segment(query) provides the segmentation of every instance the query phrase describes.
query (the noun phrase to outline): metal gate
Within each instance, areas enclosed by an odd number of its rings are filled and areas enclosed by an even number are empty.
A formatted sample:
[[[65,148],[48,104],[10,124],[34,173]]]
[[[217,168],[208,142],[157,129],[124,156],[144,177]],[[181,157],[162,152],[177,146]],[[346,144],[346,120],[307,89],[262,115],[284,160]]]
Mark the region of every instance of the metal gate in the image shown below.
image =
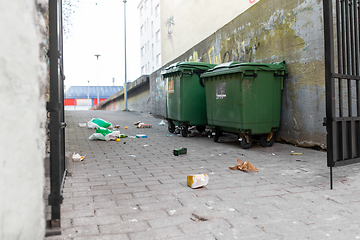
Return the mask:
[[[62,190],[66,174],[65,163],[65,129],[66,125],[64,120],[64,93],[63,56],[63,37],[62,14],[62,0],[49,0],[49,51],[48,55],[50,60],[50,99],[47,105],[47,109],[50,115],[50,121],[49,125],[50,135],[50,194],[48,198],[49,204],[51,207],[51,220],[47,223],[47,227],[55,230],[50,235],[61,234],[60,225],[60,209],[63,198],[62,195]]]
[[[341,166],[360,162],[360,84],[359,66],[360,58],[359,47],[360,34],[359,30],[360,24],[360,0],[323,0],[324,24],[325,58],[325,77],[326,99],[326,117],[323,121],[327,131],[327,166],[330,167],[330,178],[331,190],[333,187],[332,168],[336,166]]]

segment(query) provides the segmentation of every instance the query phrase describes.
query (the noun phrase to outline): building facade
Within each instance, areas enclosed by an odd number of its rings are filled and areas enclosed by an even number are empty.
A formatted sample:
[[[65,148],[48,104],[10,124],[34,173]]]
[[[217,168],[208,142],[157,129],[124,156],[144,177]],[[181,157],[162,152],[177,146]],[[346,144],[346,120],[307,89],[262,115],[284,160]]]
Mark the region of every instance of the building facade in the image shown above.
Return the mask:
[[[65,92],[64,99],[64,104],[65,110],[87,110],[92,107],[98,105],[97,98],[97,94],[98,86],[72,86]],[[124,87],[120,86],[99,86],[99,103],[105,100],[112,95],[120,91]]]
[[[138,6],[140,17],[140,43],[141,65],[141,75],[148,74],[152,72],[161,67],[161,44],[160,9],[160,0],[141,0]]]

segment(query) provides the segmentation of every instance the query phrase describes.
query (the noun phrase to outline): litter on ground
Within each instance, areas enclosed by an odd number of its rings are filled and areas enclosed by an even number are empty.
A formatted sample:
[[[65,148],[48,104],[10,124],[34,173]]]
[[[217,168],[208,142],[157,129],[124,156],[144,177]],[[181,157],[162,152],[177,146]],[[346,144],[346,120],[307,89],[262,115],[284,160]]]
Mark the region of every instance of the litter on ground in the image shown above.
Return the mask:
[[[72,157],[72,158],[74,162],[83,161],[83,159],[84,159],[86,155],[82,156],[78,153],[74,153]]]
[[[239,159],[237,159],[237,163],[236,166],[232,167],[228,167],[233,170],[237,170],[238,169],[246,172],[251,171],[258,171],[258,168],[250,163],[249,161],[245,161],[245,162]]]
[[[87,122],[88,128],[96,129],[94,128],[100,127],[107,128],[111,128],[112,126],[112,124],[111,123],[104,120],[100,118],[95,118],[91,119],[88,123]]]
[[[208,184],[209,178],[206,174],[201,174],[197,175],[188,175],[187,178],[187,185],[192,188],[197,188],[205,186]]]

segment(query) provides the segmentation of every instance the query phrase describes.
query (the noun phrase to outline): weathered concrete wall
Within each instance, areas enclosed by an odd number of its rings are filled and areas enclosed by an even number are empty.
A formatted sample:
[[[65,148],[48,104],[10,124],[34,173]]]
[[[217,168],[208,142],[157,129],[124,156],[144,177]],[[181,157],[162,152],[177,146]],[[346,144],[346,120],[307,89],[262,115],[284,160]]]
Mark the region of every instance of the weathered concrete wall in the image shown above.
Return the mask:
[[[165,102],[166,98],[165,93],[165,84],[162,78],[161,73],[161,69],[156,70],[158,71],[153,72],[150,76],[150,82],[151,102],[151,113],[157,116],[165,116]]]
[[[250,7],[261,0],[228,0],[224,1],[214,0],[198,0],[194,1],[182,0],[171,1],[167,0],[160,0],[161,12],[161,56],[163,64],[171,61],[179,56],[196,44],[200,42]]]
[[[127,84],[127,95],[128,109],[133,110],[147,112],[151,112],[151,98],[149,82],[149,75],[144,75],[139,78],[133,82]],[[100,103],[99,109],[103,110],[116,111],[125,109],[124,94],[124,88],[121,91],[113,95],[106,100]]]
[[[322,8],[322,0],[261,0],[236,18],[210,36],[171,62],[193,60],[218,64],[230,61],[253,62],[260,62],[267,63],[285,60],[289,71],[289,76],[284,82],[284,89],[282,95],[282,110],[281,125],[277,136],[286,141],[302,146],[317,146],[326,147],[326,134],[325,129],[322,125],[322,120],[325,114],[324,60]]]
[[[3,34],[0,40],[0,94],[2,101],[1,107],[2,125],[5,129],[0,140],[0,150],[1,154],[0,165],[0,239],[43,239],[45,231],[45,221],[43,196],[44,182],[45,132],[46,113],[45,100],[46,79],[47,73],[44,57],[45,53],[44,49],[46,33],[45,20],[44,16],[47,10],[47,0],[13,0],[11,1],[0,1],[0,29]]]

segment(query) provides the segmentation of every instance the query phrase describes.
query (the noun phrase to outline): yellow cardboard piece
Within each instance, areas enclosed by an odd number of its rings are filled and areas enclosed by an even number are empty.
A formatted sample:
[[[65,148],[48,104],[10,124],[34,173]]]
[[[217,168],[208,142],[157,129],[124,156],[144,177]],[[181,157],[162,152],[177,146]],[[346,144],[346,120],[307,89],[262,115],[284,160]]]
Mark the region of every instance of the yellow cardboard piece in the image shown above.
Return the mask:
[[[258,168],[257,167],[253,165],[248,161],[245,162],[239,159],[237,159],[237,163],[236,166],[232,167],[229,167],[230,169],[235,170],[239,169],[240,170],[248,172],[249,171],[258,171]]]

